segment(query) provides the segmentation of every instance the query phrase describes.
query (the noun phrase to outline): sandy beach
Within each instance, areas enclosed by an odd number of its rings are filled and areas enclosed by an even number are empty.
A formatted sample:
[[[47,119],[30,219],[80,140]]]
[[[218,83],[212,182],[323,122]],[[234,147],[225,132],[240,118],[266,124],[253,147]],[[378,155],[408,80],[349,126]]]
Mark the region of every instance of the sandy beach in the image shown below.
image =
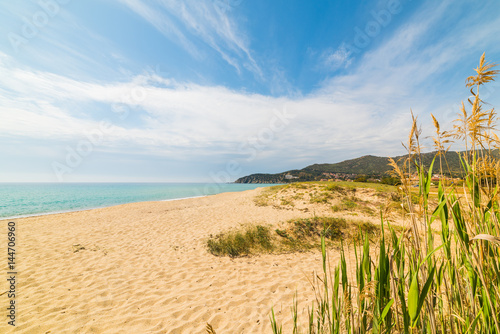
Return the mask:
[[[16,219],[17,245],[16,332],[23,333],[205,333],[205,324],[210,323],[218,333],[271,333],[269,315],[272,306],[283,323],[285,332],[291,325],[290,309],[296,292],[299,298],[299,311],[305,314],[314,296],[310,282],[313,270],[321,271],[321,255],[318,251],[236,258],[214,256],[207,252],[205,244],[209,236],[248,224],[270,224],[275,226],[289,219],[301,217],[312,217],[313,213],[298,209],[280,210],[270,206],[257,206],[253,199],[264,190],[258,189],[235,193],[227,193],[206,197],[164,202],[145,202],[77,212]],[[0,333],[14,332],[6,320],[7,293],[0,297],[4,319],[0,324]],[[6,250],[7,228],[1,228],[0,241],[2,249]],[[332,263],[337,264],[338,254],[332,250],[330,257]],[[4,278],[1,285],[1,292],[8,291],[8,284]],[[323,207],[318,204],[314,214],[322,214]],[[3,273],[7,272],[7,259],[2,260]],[[2,221],[2,226],[7,226],[7,221]]]

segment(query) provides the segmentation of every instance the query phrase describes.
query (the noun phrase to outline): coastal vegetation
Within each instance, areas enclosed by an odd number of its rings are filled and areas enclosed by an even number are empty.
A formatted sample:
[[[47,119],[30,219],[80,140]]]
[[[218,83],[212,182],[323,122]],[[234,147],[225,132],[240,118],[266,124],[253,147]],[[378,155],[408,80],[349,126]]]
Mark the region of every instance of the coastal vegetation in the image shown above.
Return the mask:
[[[347,333],[500,333],[500,207],[498,199],[500,187],[500,163],[498,159],[500,140],[496,133],[497,113],[480,98],[480,88],[494,79],[498,71],[493,69],[495,64],[486,63],[484,53],[474,76],[467,77],[466,84],[473,96],[461,108],[452,130],[444,130],[432,114],[435,130],[434,143],[436,152],[429,163],[421,151],[422,130],[412,112],[412,125],[406,145],[407,155],[397,160],[389,159],[392,177],[399,179],[399,187],[365,182],[316,182],[294,183],[267,188],[254,200],[257,206],[268,206],[282,210],[310,210],[310,206],[332,208],[328,216],[296,219],[289,220],[276,229],[263,226],[254,227],[264,236],[259,239],[251,236],[257,232],[237,231],[225,233],[210,239],[207,243],[229,245],[238,233],[253,240],[247,251],[236,254],[226,251],[212,254],[235,256],[319,249],[322,256],[322,273],[314,273],[311,282],[315,295],[305,318],[300,318],[301,313],[298,308],[299,295],[291,306],[292,334]],[[456,155],[461,167],[459,173],[450,166],[448,151],[453,140],[464,146],[466,150]],[[377,211],[381,218],[378,226],[370,222],[334,216],[343,212],[353,215],[371,216]],[[272,307],[270,314],[272,333],[283,333],[279,318]],[[340,252],[340,262],[332,268],[328,255],[332,248]],[[397,225],[390,219],[392,211],[404,219],[403,225]],[[451,182],[445,175],[460,175],[463,182]],[[371,200],[367,201],[359,195],[368,191]],[[354,254],[354,261],[346,262],[347,254]]]
[[[377,183],[355,182],[314,182],[294,183],[269,187],[265,188],[260,195],[253,200],[257,206],[271,206],[277,209],[288,209],[295,208],[306,212],[314,209],[314,207],[307,204],[322,204],[331,206],[332,208],[350,199],[368,210],[372,209],[377,211],[386,204],[388,199],[395,201],[399,200],[397,193],[397,187],[389,185]],[[363,195],[370,198],[370,201],[365,201],[359,197]],[[349,205],[343,207],[349,209]]]
[[[480,88],[494,79],[498,72],[492,68],[496,65],[487,63],[483,53],[474,76],[467,77],[466,84],[473,96],[462,107],[452,130],[443,132],[437,119],[433,116],[435,131],[434,143],[438,153],[427,166],[421,150],[421,131],[414,115],[407,145],[408,155],[399,161],[390,159],[391,172],[401,180],[399,196],[407,211],[405,232],[398,234],[384,216],[380,228],[381,234],[376,257],[372,257],[373,246],[368,242],[368,236],[354,245],[356,263],[348,264],[345,259],[346,248],[341,249],[341,262],[331,270],[328,264],[327,244],[325,236],[320,239],[323,262],[323,273],[316,276],[313,285],[316,297],[309,310],[309,317],[303,320],[298,317],[297,303],[291,306],[294,333],[500,333],[500,207],[498,200],[500,165],[496,158],[500,142],[495,130],[497,116],[494,108],[489,109],[480,97]],[[453,139],[462,143],[466,150],[458,156],[464,181],[462,185],[447,183],[443,176],[452,172],[446,153]],[[432,174],[437,169],[441,175],[434,201],[431,192]],[[271,309],[271,321],[273,333],[283,333],[279,321]],[[410,175],[416,172],[418,176],[418,195],[416,197]],[[348,277],[348,267],[355,271],[355,278]],[[433,229],[436,225],[439,231],[437,238]]]
[[[207,241],[207,247],[210,253],[217,256],[228,256],[232,257],[247,256],[265,253],[279,253],[303,251],[314,249],[320,249],[322,237],[327,247],[340,246],[340,239],[347,241],[359,240],[365,234],[373,238],[378,236],[380,232],[377,226],[370,222],[331,217],[314,217],[289,220],[274,230],[270,227],[261,225],[248,226],[239,230],[231,231],[210,237]]]
[[[226,231],[210,237],[206,243],[208,251],[213,255],[234,257],[255,255],[265,253],[278,253],[313,250],[321,248],[321,238],[325,236],[325,244],[327,248],[334,247],[340,248],[341,239],[345,243],[351,243],[362,238],[367,232],[370,240],[378,240],[380,233],[377,222],[381,209],[388,215],[390,211],[399,215],[402,211],[402,204],[396,187],[384,184],[361,182],[303,182],[267,187],[262,190],[261,194],[254,198],[255,206],[270,207],[280,210],[293,210],[311,213],[311,218],[298,218],[283,222],[276,228],[264,224],[256,225],[247,225],[235,230]],[[316,216],[314,211],[321,208],[326,215]],[[394,226],[397,231],[402,229],[398,226]]]
[[[232,257],[254,254],[260,252],[268,252],[274,250],[274,245],[272,240],[270,227],[259,225],[254,226],[250,226],[240,231],[233,231],[225,233],[222,233],[210,238],[207,242],[208,250],[214,255],[221,256],[226,255]]]

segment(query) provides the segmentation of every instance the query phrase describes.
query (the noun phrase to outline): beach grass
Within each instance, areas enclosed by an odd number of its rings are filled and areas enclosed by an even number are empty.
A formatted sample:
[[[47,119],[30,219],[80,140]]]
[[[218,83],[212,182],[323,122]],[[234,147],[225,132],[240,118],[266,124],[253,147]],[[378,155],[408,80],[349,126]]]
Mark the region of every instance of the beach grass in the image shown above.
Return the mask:
[[[248,256],[265,253],[276,253],[299,252],[315,249],[320,249],[321,243],[321,238],[325,238],[328,247],[339,246],[341,238],[345,242],[351,242],[366,234],[372,239],[379,236],[380,232],[376,225],[367,221],[330,217],[295,218],[283,223],[281,227],[273,230],[270,226],[258,225],[249,225],[237,230],[228,231],[209,238],[206,243],[208,251],[215,256],[226,256],[233,257]]]
[[[241,230],[227,232],[219,234],[207,240],[207,246],[210,253],[217,256],[222,256],[226,255],[232,257],[243,256],[257,253],[273,251],[274,247],[272,242],[271,229],[267,226],[257,225],[255,226],[248,226]]]
[[[463,184],[452,184],[441,178],[435,194],[431,195],[431,176],[436,169],[443,176],[448,164],[440,153],[429,166],[423,166],[421,158],[421,131],[414,116],[407,145],[408,157],[401,168],[395,161],[390,161],[395,174],[401,181],[400,202],[405,207],[406,230],[398,235],[392,226],[382,217],[380,226],[381,238],[376,249],[378,256],[372,258],[373,248],[366,235],[365,240],[354,245],[356,263],[348,264],[345,259],[346,249],[342,247],[340,263],[332,269],[328,263],[326,236],[321,237],[323,273],[314,275],[312,284],[315,292],[315,300],[310,307],[307,319],[299,319],[296,304],[290,305],[294,333],[500,333],[500,206],[498,200],[500,180],[500,163],[492,157],[492,150],[500,148],[500,141],[495,131],[497,114],[483,102],[479,94],[481,86],[493,80],[498,71],[493,70],[494,64],[487,64],[483,53],[474,76],[467,78],[466,85],[472,94],[466,109],[464,102],[452,130],[443,132],[436,118],[432,116],[436,133],[434,143],[438,152],[443,153],[447,151],[452,140],[458,140],[465,146],[466,152],[460,155],[465,176]],[[271,308],[270,319],[273,333],[283,333],[279,320]],[[420,179],[417,197],[409,176],[416,172]],[[348,266],[356,271],[354,280],[347,274]],[[433,226],[439,226],[437,239]]]

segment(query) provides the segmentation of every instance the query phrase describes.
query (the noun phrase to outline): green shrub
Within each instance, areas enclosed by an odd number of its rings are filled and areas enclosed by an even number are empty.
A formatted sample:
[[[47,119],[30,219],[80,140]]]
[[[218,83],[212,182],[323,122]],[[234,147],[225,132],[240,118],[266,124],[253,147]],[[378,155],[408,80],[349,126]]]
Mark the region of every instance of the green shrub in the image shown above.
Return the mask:
[[[336,184],[331,184],[327,186],[324,188],[328,191],[334,192],[342,194],[344,194],[346,193],[346,189],[345,188],[340,186]]]
[[[332,211],[335,212],[351,210],[356,208],[359,206],[358,201],[355,197],[346,197],[341,200],[341,201],[340,205],[336,205],[332,206]],[[369,208],[366,209],[370,210]]]
[[[401,180],[399,178],[395,177],[383,177],[380,182],[380,183],[385,184],[396,186],[401,185]]]
[[[287,238],[289,237],[287,232],[284,230],[276,229],[275,231],[280,237]]]
[[[320,203],[324,204],[329,202],[329,200],[333,198],[332,194],[329,192],[324,192],[320,193],[314,193],[311,198],[310,201],[310,203]]]
[[[273,247],[271,235],[269,227],[259,225],[248,227],[244,231],[240,231],[223,233],[211,238],[207,242],[207,246],[210,253],[217,256],[222,256],[226,255],[232,257],[249,255],[255,252],[267,251],[271,251]]]
[[[353,180],[356,182],[367,182],[367,176],[362,175],[357,177]]]
[[[214,237],[210,237],[207,241],[207,248],[210,253],[217,256],[228,256],[233,257],[248,256],[260,253],[277,253],[295,251],[302,251],[314,248],[319,247],[321,237],[326,238],[330,244],[338,244],[341,239],[349,238],[353,240],[358,239],[358,231],[369,232],[374,235],[371,223],[352,221],[348,221],[342,218],[326,217],[314,217],[312,218],[293,219],[285,223],[282,229],[275,229],[273,234],[269,227],[260,225],[252,226],[248,226],[242,229],[219,234]]]

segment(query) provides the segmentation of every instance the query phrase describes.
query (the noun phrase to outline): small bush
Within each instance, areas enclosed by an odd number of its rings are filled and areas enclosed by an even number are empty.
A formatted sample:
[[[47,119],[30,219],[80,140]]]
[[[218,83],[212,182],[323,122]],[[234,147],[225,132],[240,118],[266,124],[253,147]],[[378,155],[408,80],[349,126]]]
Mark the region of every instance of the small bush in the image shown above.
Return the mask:
[[[353,209],[357,207],[359,205],[356,202],[355,198],[345,198],[342,200],[342,204],[345,208],[349,209]]]
[[[316,217],[312,218],[293,220],[289,221],[290,227],[288,231],[289,238],[293,238],[304,242],[308,239],[318,239],[317,242],[321,236],[325,236],[327,239],[332,240],[342,235],[341,230],[346,228],[348,224],[346,220],[341,218],[327,217]]]
[[[342,194],[344,194],[346,193],[346,189],[336,184],[332,184],[327,186],[324,188],[328,191],[334,192]]]
[[[323,192],[318,194],[316,193],[311,197],[310,202],[311,203],[321,203],[323,204],[328,203],[329,200],[333,198],[332,194],[329,192]]]
[[[338,205],[334,205],[333,207],[332,205],[332,211],[334,212],[338,212],[343,210],[343,207]]]
[[[370,234],[368,235],[374,234],[378,234],[380,231],[380,227],[373,224],[369,222],[362,222],[358,224],[359,228],[359,229],[362,233],[363,234]]]
[[[272,249],[271,236],[269,227],[260,226],[262,225],[258,225],[254,228],[249,228],[246,232],[246,238],[250,246],[253,247],[256,245],[266,250]]]
[[[209,252],[217,256],[222,256],[226,255],[233,257],[249,255],[255,252],[267,251],[271,251],[273,247],[271,235],[269,227],[258,225],[256,226],[248,227],[245,231],[241,232],[242,231],[223,233],[207,240],[207,245]]]
[[[357,199],[355,197],[351,197],[349,198],[343,198],[340,205],[336,205],[332,206],[332,211],[335,212],[351,210],[356,208],[360,205],[357,203]]]
[[[399,178],[393,177],[385,177],[381,179],[380,183],[385,184],[396,186],[402,185],[401,184],[401,180]]]
[[[343,218],[325,217],[316,217],[304,219],[294,219],[286,222],[282,229],[275,229],[273,234],[269,227],[260,225],[247,227],[242,230],[222,233],[210,238],[207,242],[208,251],[212,254],[218,256],[227,256],[234,257],[247,256],[262,253],[278,253],[296,251],[305,251],[310,249],[319,247],[321,238],[325,238],[330,245],[337,244],[340,239],[346,239],[359,240],[359,232],[370,236],[379,235],[374,231],[378,229],[370,223],[365,222],[349,221]]]
[[[357,177],[353,180],[356,182],[367,182],[367,177],[363,175]]]
[[[287,238],[289,237],[287,232],[284,230],[276,229],[275,231],[280,237]]]

